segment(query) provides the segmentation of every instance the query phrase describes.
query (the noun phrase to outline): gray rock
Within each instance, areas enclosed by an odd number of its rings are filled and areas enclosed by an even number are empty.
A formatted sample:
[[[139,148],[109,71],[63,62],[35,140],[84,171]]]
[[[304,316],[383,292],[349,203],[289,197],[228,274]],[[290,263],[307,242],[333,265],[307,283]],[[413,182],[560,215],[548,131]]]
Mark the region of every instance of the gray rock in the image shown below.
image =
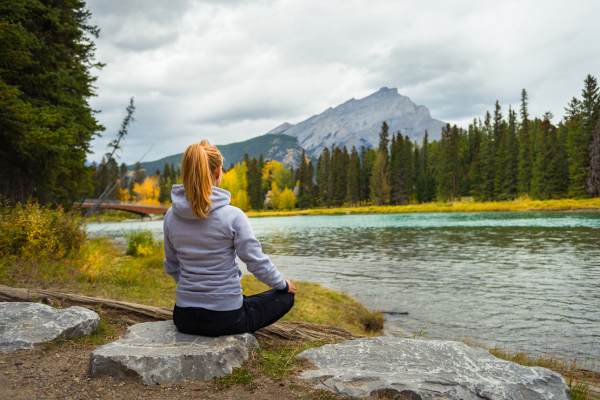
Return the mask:
[[[124,337],[112,343],[99,347],[92,352],[90,362],[90,376],[99,378],[112,376],[118,379],[139,381],[143,383],[157,383],[161,384],[200,380],[204,381],[230,374],[233,367],[239,367],[248,357],[250,349],[259,345],[252,334],[243,334],[213,338],[179,333],[171,320],[138,324],[130,327]]]
[[[416,340],[385,337],[359,339],[307,350],[299,355],[314,363],[320,369],[303,372],[301,378],[309,380],[326,379],[315,386],[347,397],[364,397],[386,389],[399,394],[408,399],[515,400],[537,399],[544,400],[556,399],[565,400],[570,399],[568,386],[560,375],[552,371],[538,367],[528,367],[495,358],[487,350],[468,346],[461,342]]]
[[[430,141],[441,138],[441,131],[445,123],[431,117],[429,110],[424,106],[413,103],[410,98],[400,95],[396,88],[389,89],[385,87],[373,94],[360,100],[352,99],[334,108],[329,108],[322,113],[311,117],[306,120],[294,125],[287,123],[283,124],[269,132],[275,134],[283,133],[297,138],[300,144],[311,156],[318,157],[324,147],[330,147],[334,144],[341,149],[345,144],[349,152],[354,145],[360,151],[361,146],[370,147],[378,145],[381,126],[384,121],[388,123],[390,136],[401,130],[403,135],[407,135],[414,141],[421,141],[427,129]]]
[[[98,314],[88,309],[76,306],[65,309],[56,309],[49,306],[37,303],[13,302],[1,302],[0,307],[0,352],[4,353],[11,352],[21,349],[31,349],[37,344],[58,338],[74,338],[89,334],[97,328],[100,320]]]

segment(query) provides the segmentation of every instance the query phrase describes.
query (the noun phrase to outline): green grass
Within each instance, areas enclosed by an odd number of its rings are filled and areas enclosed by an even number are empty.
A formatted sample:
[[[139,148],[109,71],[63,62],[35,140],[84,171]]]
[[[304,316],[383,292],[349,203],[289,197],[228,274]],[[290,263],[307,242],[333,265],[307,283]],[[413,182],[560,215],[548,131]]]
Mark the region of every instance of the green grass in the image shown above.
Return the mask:
[[[260,348],[256,348],[251,352],[247,361],[240,368],[233,368],[232,373],[224,377],[214,379],[213,384],[216,390],[224,390],[236,385],[242,385],[246,390],[253,391],[258,387],[257,380],[261,378],[268,378],[275,382],[283,382],[294,375],[297,371],[310,367],[310,363],[304,359],[295,357],[306,349],[318,347],[330,342],[318,341],[299,342],[280,344],[262,343]],[[293,390],[300,390],[304,391],[311,390],[313,399],[318,400],[323,400],[336,399],[329,392],[322,390],[312,390],[306,387],[293,383],[288,383],[288,387]]]

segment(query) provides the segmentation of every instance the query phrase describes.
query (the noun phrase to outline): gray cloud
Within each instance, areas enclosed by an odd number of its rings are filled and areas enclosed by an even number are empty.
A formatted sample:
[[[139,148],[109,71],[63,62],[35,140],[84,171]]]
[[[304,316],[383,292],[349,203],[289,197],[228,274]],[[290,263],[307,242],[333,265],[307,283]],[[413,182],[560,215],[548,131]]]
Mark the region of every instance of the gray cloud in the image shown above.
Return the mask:
[[[147,159],[154,159],[182,151],[186,144],[204,137],[218,144],[244,140],[264,133],[284,122],[296,123],[352,98],[362,98],[385,86],[398,88],[400,93],[429,108],[433,117],[465,126],[475,117],[481,117],[499,100],[506,112],[509,104],[517,107],[521,88],[529,90],[531,112],[537,116],[550,109],[558,117],[571,97],[580,95],[584,77],[590,73],[599,77],[600,54],[595,51],[595,38],[600,36],[600,27],[592,18],[600,13],[600,3],[593,1],[509,1],[496,4],[464,0],[419,2],[403,1],[332,0],[327,2],[308,0],[272,1],[183,1],[129,0],[121,3],[92,0],[88,4],[93,16],[92,22],[101,28],[101,36],[97,41],[97,60],[107,63],[97,82],[99,96],[92,99],[92,107],[104,111],[97,117],[108,129],[103,138],[95,140],[94,149],[99,155],[120,124],[129,97],[135,94],[138,111],[123,153],[123,161],[134,162],[151,142],[157,143]]]

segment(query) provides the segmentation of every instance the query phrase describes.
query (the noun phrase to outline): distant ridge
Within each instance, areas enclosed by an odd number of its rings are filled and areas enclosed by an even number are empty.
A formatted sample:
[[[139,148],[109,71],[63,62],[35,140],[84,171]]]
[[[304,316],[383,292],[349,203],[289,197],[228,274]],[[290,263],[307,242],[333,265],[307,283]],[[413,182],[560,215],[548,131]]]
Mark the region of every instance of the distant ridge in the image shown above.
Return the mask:
[[[250,139],[246,141],[217,146],[224,158],[224,164],[227,169],[231,163],[236,164],[242,161],[246,152],[250,158],[255,156],[257,160],[262,152],[264,160],[276,160],[288,167],[292,167],[296,168],[300,165],[302,148],[300,146],[297,139],[288,135],[282,134],[267,134]],[[141,163],[141,168],[145,169],[148,173],[153,173],[158,169],[162,172],[166,161],[167,162],[176,166],[182,163],[183,153],[180,153],[153,161]],[[127,168],[133,169],[133,165]]]
[[[431,117],[429,110],[424,106],[415,104],[408,97],[400,95],[395,88],[389,89],[385,87],[373,94],[360,100],[352,99],[334,108],[329,108],[323,112],[295,125],[285,123],[272,130],[267,134],[285,134],[298,138],[299,143],[312,157],[318,157],[324,147],[329,147],[333,144],[339,147],[347,146],[349,151],[352,146],[359,148],[362,146],[371,147],[378,145],[378,136],[383,121],[387,122],[390,127],[390,133],[402,132],[403,135],[407,135],[413,140],[421,141],[426,129],[432,139],[439,139],[441,130],[445,123]]]

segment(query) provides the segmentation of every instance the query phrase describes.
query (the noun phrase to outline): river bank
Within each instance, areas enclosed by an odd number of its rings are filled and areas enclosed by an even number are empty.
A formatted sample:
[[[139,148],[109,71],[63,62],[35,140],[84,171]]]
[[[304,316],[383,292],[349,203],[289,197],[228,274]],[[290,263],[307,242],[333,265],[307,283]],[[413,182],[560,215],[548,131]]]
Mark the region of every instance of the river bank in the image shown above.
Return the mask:
[[[302,210],[298,209],[283,211],[250,211],[245,213],[250,217],[296,216],[323,215],[379,214],[424,213],[456,213],[479,212],[507,212],[576,211],[600,211],[600,198],[592,199],[576,199],[542,200],[521,199],[499,202],[466,202],[434,203],[382,206],[366,206],[331,208],[315,208]]]
[[[132,235],[127,238],[126,254],[106,238],[86,239],[77,247],[69,248],[59,248],[53,252],[43,252],[39,243],[34,246],[25,245],[13,254],[4,254],[1,259],[0,282],[7,285],[22,287],[44,287],[56,291],[85,294],[96,297],[103,297],[165,307],[172,307],[174,301],[173,292],[176,284],[162,272],[162,261],[164,257],[161,243],[152,239],[153,235]],[[266,249],[267,253],[278,257],[282,250],[297,252],[304,251],[314,255],[314,249],[310,243],[304,241],[303,236],[317,240],[315,244],[321,252],[322,259],[316,260],[315,264],[323,271],[323,260],[337,261],[347,269],[349,265],[349,250],[361,251],[360,259],[355,260],[363,270],[366,262],[376,269],[379,262],[375,259],[369,260],[364,259],[365,254],[373,254],[369,246],[376,242],[379,249],[387,243],[389,238],[384,240],[366,237],[359,243],[354,240],[348,241],[349,249],[337,249],[334,244],[340,242],[340,228],[350,231],[355,230],[357,226],[377,226],[381,224],[381,218],[407,218],[403,216],[373,216],[367,221],[355,217],[321,218],[330,225],[331,235],[324,236],[323,226],[318,227],[319,235],[312,231],[307,231],[301,234],[292,230],[290,226],[298,227],[303,224],[314,225],[314,219],[290,218],[285,225],[278,219],[272,227],[274,236],[262,241],[270,249]],[[292,320],[306,321],[345,327],[354,332],[371,336],[379,335],[378,331],[366,333],[365,325],[361,318],[361,314],[366,313],[374,314],[356,300],[346,294],[319,285],[298,281],[305,280],[317,281],[316,274],[312,273],[311,277],[304,279],[294,279],[299,290],[296,306],[288,318]],[[582,367],[568,358],[559,358],[547,353],[538,357],[536,352],[508,352],[513,341],[504,346],[492,350],[496,356],[509,359],[527,365],[538,365],[568,371]],[[265,386],[274,390],[277,389],[278,381],[261,381],[264,371],[257,360],[259,366],[246,366],[248,373],[242,371],[231,376],[232,387],[244,387],[247,374],[257,377],[255,381],[266,382]],[[260,284],[251,277],[245,277],[242,281],[244,293],[250,294],[261,290]],[[418,243],[408,243],[404,245],[393,242],[388,242],[393,252],[384,257],[389,261],[390,255],[395,254],[402,248],[412,251],[419,248]],[[440,281],[441,286],[428,289],[429,302],[438,308],[445,306],[442,302],[431,299],[431,295],[443,291],[444,287],[448,287],[448,282]],[[285,346],[274,351],[287,357],[269,364],[281,367],[287,365],[293,356]],[[29,382],[24,375],[15,375],[15,380],[11,374],[7,385],[21,385],[26,388]],[[65,377],[67,382],[54,385],[57,389],[54,393],[71,390],[74,383]],[[419,228],[407,235],[399,235],[390,230],[391,238],[414,238],[417,232],[428,232]],[[48,375],[48,385],[52,385],[52,379],[67,372],[49,369],[55,375]],[[353,274],[356,281],[364,288],[367,283],[364,276]],[[257,231],[270,232],[259,225],[270,221],[267,219],[257,219]],[[93,385],[109,389],[107,381],[94,381]],[[427,306],[426,302],[413,298],[410,303],[418,304],[420,308]],[[448,271],[451,277],[462,276],[463,282],[465,274],[459,271]],[[15,224],[8,224],[6,232],[13,232],[12,235],[21,234],[22,230],[9,231]],[[445,268],[436,268],[436,278],[430,282],[439,281],[440,274]],[[388,288],[387,293],[402,293],[407,290],[395,290]],[[113,389],[115,397],[122,395],[121,388]],[[347,289],[352,282],[345,279],[342,288]],[[337,272],[326,272],[330,279],[337,276]],[[13,359],[10,366],[19,372],[18,366]],[[262,398],[258,395],[241,396],[238,398]],[[48,249],[54,249],[55,242],[48,242]],[[340,222],[355,224],[347,227],[340,226]],[[378,286],[381,290],[382,279],[376,278]],[[132,390],[147,390],[136,385]],[[477,277],[481,277],[481,269],[477,267]],[[290,240],[281,234],[286,233],[291,235]],[[403,311],[379,307],[373,307],[393,311]],[[335,260],[342,253],[344,260]],[[306,263],[308,259],[302,258],[298,262]],[[476,233],[478,240],[481,241],[481,233]],[[292,276],[289,268],[289,273],[284,271],[285,276]],[[462,255],[466,248],[460,245]],[[494,260],[499,260],[498,256],[492,255]],[[114,340],[103,334],[106,340]],[[85,360],[85,353],[80,353],[81,357]],[[62,369],[70,369],[67,363]],[[399,275],[396,270],[391,277]],[[421,223],[423,218],[419,217],[417,222]],[[407,271],[403,271],[403,275],[405,280]],[[307,298],[312,301],[301,303]],[[287,264],[275,262],[278,266]],[[289,385],[297,385],[292,380]],[[34,219],[32,223],[37,223],[38,219]],[[484,296],[478,299],[480,304]],[[399,254],[405,259],[406,254]],[[452,226],[456,222],[449,221]],[[482,286],[479,279],[477,285]],[[179,390],[173,388],[163,390]],[[405,226],[405,221],[399,224]],[[483,252],[476,249],[478,254]],[[55,231],[49,228],[50,233]],[[536,229],[536,235],[540,232]],[[461,319],[467,316],[463,314]]]
[[[329,215],[391,214],[416,213],[458,213],[481,212],[555,212],[600,211],[600,198],[586,199],[533,200],[527,198],[521,199],[511,200],[513,201],[471,202],[465,201],[444,203],[440,202],[419,204],[401,205],[343,207],[327,208],[296,209],[279,211],[273,210],[247,211],[246,215],[251,218],[268,217]],[[138,221],[140,217],[134,218],[128,213],[117,212],[90,217],[87,223],[132,222]],[[156,216],[151,220],[161,220],[162,216]]]

